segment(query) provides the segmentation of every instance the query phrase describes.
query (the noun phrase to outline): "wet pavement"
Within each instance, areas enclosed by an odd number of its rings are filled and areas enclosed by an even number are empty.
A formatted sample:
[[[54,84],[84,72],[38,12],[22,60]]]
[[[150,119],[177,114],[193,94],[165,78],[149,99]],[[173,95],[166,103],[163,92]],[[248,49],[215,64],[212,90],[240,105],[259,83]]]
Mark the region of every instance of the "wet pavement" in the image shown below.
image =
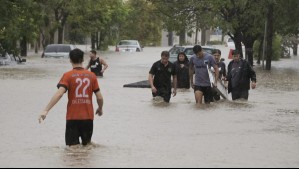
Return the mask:
[[[39,125],[37,118],[56,90],[56,86],[63,73],[71,69],[69,61],[64,59],[42,59],[37,56],[30,56],[25,64],[0,67],[0,134],[1,138],[0,157],[0,167],[299,167],[299,107],[298,103],[299,89],[299,58],[285,59],[274,63],[272,72],[262,71],[260,66],[255,66],[258,78],[258,88],[250,92],[249,102],[241,102],[221,101],[208,106],[197,107],[194,102],[194,96],[191,90],[180,91],[176,97],[172,99],[170,104],[158,104],[152,100],[151,89],[123,88],[123,85],[147,79],[148,73],[152,64],[159,59],[161,51],[170,48],[145,48],[143,53],[121,53],[107,52],[102,55],[110,66],[105,75],[99,82],[105,101],[104,116],[95,120],[93,144],[86,147],[67,148],[64,143],[65,117],[67,99],[66,95],[52,110],[43,124]],[[220,47],[225,59],[228,54],[228,48]]]

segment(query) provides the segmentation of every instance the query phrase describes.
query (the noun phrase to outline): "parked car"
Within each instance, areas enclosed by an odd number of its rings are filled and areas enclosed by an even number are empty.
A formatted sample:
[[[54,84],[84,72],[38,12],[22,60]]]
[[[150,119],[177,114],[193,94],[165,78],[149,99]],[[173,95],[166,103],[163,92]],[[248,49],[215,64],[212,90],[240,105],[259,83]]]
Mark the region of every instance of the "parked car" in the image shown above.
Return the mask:
[[[67,44],[50,44],[52,45],[48,45],[45,49],[45,50],[42,55],[42,58],[47,58],[51,57],[58,58],[68,58],[69,56],[70,51],[76,48],[75,45]]]
[[[140,52],[144,49],[143,48],[137,40],[121,40],[116,46],[116,50],[114,51],[119,52]]]
[[[177,61],[177,57],[180,52],[184,52],[187,56],[189,59],[194,55],[193,48],[195,46],[179,46],[175,45],[174,47],[169,50],[170,56],[170,62],[172,62],[172,63],[176,61]],[[203,51],[207,53],[212,54],[212,52],[215,48],[211,46],[202,46]]]
[[[27,61],[26,60],[26,59],[19,57],[21,56],[11,55],[6,52],[1,54],[0,52],[0,65],[9,65],[15,63],[20,64]]]

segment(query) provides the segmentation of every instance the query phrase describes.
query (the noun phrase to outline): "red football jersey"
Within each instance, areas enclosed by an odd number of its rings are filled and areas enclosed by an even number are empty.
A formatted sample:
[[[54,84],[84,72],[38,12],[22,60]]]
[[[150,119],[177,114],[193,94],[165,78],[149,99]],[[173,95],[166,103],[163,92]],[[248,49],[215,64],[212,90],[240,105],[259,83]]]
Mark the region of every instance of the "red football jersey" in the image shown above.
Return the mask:
[[[98,84],[97,77],[91,72],[82,68],[74,68],[73,70],[68,72],[64,74],[60,81],[58,85],[58,89],[60,87],[65,87],[68,92],[68,99],[67,112],[66,119],[69,120],[94,120],[94,112],[92,99],[92,95],[100,90]]]

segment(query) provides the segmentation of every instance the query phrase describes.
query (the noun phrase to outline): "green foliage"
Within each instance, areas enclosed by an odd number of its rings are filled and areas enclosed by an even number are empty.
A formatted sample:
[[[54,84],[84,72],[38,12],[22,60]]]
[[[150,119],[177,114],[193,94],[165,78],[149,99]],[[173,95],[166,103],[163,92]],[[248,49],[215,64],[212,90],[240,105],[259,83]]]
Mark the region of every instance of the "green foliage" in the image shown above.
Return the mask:
[[[275,35],[274,39],[273,40],[272,56],[272,60],[274,61],[278,61],[281,57],[282,51],[281,42],[282,44],[282,37],[279,35]],[[261,41],[260,40],[256,40],[254,44],[253,51],[254,49],[254,55],[255,59],[256,57],[257,59],[260,54],[262,57],[262,53],[258,53],[260,52],[260,49],[259,49]]]
[[[38,26],[37,21],[39,12],[35,8],[37,4],[30,0],[15,1],[11,1],[1,0],[0,15],[1,20],[0,23],[0,45],[6,52],[18,54],[18,50],[16,44],[17,41],[24,37],[30,41],[33,41],[38,35]]]
[[[299,8],[299,1],[297,0],[275,0],[276,4],[275,9],[276,11],[274,15],[275,19],[275,24],[277,32],[282,35],[298,35],[299,33]]]
[[[276,34],[273,40],[272,55],[272,60],[277,61],[281,58],[282,50],[281,46],[282,38],[281,36],[277,35]]]
[[[93,35],[100,34],[99,45],[100,43],[100,48],[104,49],[108,47],[108,45],[116,41],[118,35],[118,31],[120,24],[124,22],[128,12],[123,4],[122,0],[78,0],[74,1],[74,5],[70,14],[68,22],[70,26],[69,32],[70,32],[69,36],[69,40],[74,43],[82,43],[82,42],[86,43],[86,40],[81,37]]]
[[[259,40],[257,40],[254,42],[253,51],[254,58],[257,58],[263,54],[261,53],[260,52],[260,45],[261,41]]]
[[[66,40],[72,43],[81,43],[86,42],[85,38],[97,34],[101,35],[97,40],[100,46],[104,48],[110,44],[114,44],[121,39],[136,39],[140,41],[145,45],[160,45],[161,35],[162,28],[168,31],[174,31],[181,36],[187,33],[189,37],[194,33],[194,29],[207,29],[219,27],[225,32],[229,32],[234,36],[241,36],[240,40],[246,45],[257,39],[262,38],[264,30],[264,24],[267,12],[267,8],[269,4],[274,4],[274,31],[284,36],[291,36],[299,34],[299,0],[266,0],[262,1],[256,0],[174,0],[97,0],[52,0],[48,1],[42,0],[0,0],[0,43],[3,49],[8,51],[12,51],[16,50],[16,44],[24,37],[32,42],[42,35],[43,44],[54,42],[54,35],[58,28],[62,28],[64,24],[61,23],[66,22],[69,34],[66,35]]]
[[[151,45],[158,46],[161,44],[162,32],[162,20],[158,16],[154,14],[155,10],[155,7],[150,3],[149,3],[145,0],[128,0],[125,5],[128,10],[128,14],[124,21],[120,26],[120,39],[131,39],[138,40],[140,41],[142,45]]]
[[[214,16],[215,16],[211,11],[212,6],[211,5],[212,1],[204,0],[188,0],[184,1],[180,0],[171,0],[173,1],[165,0],[148,0],[155,5],[156,9],[156,13],[160,15],[163,20],[163,27],[166,31],[171,32],[176,32],[181,38],[185,37],[186,32],[188,36],[191,36],[191,32],[194,32],[194,30],[209,29],[212,27],[217,27],[215,23]],[[180,44],[186,44],[185,39],[180,39]]]

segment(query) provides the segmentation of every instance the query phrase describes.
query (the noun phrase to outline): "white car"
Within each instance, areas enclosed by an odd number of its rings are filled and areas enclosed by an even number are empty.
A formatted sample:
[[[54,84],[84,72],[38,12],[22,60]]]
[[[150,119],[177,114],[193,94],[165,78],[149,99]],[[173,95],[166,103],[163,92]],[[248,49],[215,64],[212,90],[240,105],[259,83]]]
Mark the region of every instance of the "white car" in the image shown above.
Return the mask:
[[[116,50],[114,51],[119,52],[140,52],[144,49],[143,48],[137,40],[121,40],[116,46]]]
[[[42,56],[42,57],[47,58],[51,57],[56,58],[69,58],[69,55],[70,51],[71,51],[76,48],[75,45],[67,44],[50,44],[52,45],[48,45],[45,50]]]
[[[232,38],[228,38],[226,41],[226,42],[225,46],[230,48],[231,49],[235,49],[235,44]]]

